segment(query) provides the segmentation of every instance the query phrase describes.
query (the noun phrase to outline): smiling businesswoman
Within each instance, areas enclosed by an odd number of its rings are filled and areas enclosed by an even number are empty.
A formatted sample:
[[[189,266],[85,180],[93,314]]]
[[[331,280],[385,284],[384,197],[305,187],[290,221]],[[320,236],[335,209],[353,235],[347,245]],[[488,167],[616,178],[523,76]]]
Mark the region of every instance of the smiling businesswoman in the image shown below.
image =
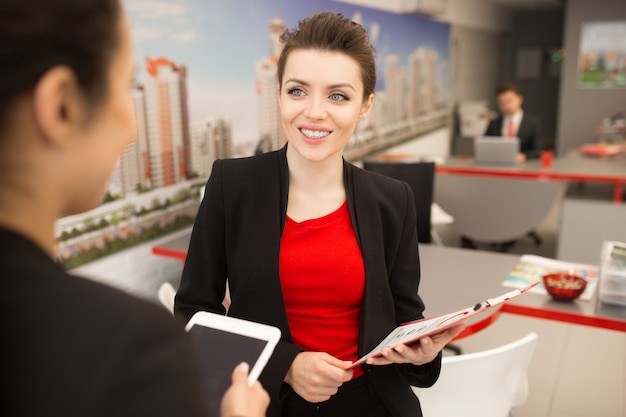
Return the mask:
[[[177,316],[187,321],[198,309],[226,313],[222,303],[228,281],[231,300],[228,315],[278,326],[283,336],[260,379],[272,398],[268,416],[421,416],[420,405],[409,385],[428,387],[438,380],[441,348],[461,330],[461,326],[430,338],[426,337],[416,346],[401,346],[359,368],[348,369],[352,362],[378,344],[398,323],[421,318],[425,306],[418,295],[419,269],[415,208],[411,190],[407,184],[360,169],[344,161],[342,154],[358,123],[367,117],[373,106],[376,78],[374,50],[363,27],[339,14],[324,11],[302,20],[296,29],[286,31],[281,38],[284,46],[278,62],[278,89],[282,130],[286,143],[283,149],[253,157],[215,162],[195,224],[175,306]]]

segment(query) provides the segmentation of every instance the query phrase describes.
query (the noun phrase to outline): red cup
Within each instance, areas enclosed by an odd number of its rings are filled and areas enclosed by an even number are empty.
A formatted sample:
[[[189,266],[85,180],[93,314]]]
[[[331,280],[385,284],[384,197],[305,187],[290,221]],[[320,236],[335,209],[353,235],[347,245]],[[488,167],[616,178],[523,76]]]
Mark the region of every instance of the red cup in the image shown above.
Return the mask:
[[[552,166],[553,158],[553,151],[547,150],[546,151],[542,151],[540,155],[541,166],[544,168],[548,168]]]

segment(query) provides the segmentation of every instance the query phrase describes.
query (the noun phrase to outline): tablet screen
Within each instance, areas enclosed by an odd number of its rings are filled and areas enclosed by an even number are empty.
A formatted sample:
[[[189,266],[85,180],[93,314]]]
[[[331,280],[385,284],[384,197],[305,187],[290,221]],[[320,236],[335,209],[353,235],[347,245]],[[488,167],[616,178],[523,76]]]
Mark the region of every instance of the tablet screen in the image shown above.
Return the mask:
[[[233,370],[238,364],[244,361],[248,363],[251,370],[268,343],[268,341],[200,325],[193,325],[188,331],[198,348],[204,383],[204,396],[208,405],[211,416],[219,416],[221,398],[230,385]]]

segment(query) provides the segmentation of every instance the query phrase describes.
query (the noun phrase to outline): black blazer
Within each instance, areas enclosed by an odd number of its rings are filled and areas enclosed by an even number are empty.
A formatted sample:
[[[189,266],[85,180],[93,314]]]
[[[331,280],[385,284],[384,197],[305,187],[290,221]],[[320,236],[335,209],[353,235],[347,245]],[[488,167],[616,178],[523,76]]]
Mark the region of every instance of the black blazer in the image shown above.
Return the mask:
[[[225,314],[222,304],[228,278],[231,301],[228,315],[276,326],[282,331],[282,338],[260,379],[273,401],[267,416],[280,416],[280,402],[285,392],[284,378],[295,357],[302,350],[293,344],[284,305],[279,274],[280,241],[287,212],[288,172],[285,149],[247,158],[215,161],[206,188],[205,195],[195,222],[180,287],[176,297],[175,310],[178,317],[186,321],[199,309]],[[424,306],[417,292],[420,278],[415,206],[411,189],[406,183],[363,170],[344,162],[344,179],[349,210],[365,264],[365,289],[359,339],[359,355],[365,354],[377,345],[397,324],[423,317]],[[377,367],[365,365],[365,375],[395,417],[421,416],[419,402],[408,384],[424,387],[431,386],[439,376],[441,360],[441,354],[433,362],[420,366],[404,364]]]
[[[538,119],[524,113],[516,136],[520,138],[520,151],[525,154],[527,158],[538,158],[542,149],[539,123]],[[504,116],[500,113],[497,118],[490,121],[485,134],[487,136],[502,136],[502,131]]]
[[[200,377],[193,347],[183,329],[164,308],[84,278],[70,276],[32,242],[13,232],[0,228],[0,263],[3,277],[0,295],[0,315],[2,319],[2,396],[0,400],[0,416],[110,417],[115,416],[206,416],[202,402]]]

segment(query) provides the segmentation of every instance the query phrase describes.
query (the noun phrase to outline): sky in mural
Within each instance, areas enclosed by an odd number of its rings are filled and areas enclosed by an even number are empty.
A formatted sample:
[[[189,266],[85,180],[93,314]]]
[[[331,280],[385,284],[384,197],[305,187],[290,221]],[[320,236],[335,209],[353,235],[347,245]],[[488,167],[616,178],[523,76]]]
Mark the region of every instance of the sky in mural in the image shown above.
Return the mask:
[[[407,58],[417,47],[424,46],[438,53],[440,60],[438,71],[443,84],[438,87],[441,94],[449,94],[449,25],[418,16],[401,15],[339,2],[324,0],[123,0],[131,22],[135,56],[138,68],[137,77],[140,83],[146,78],[145,57],[164,57],[187,67],[191,122],[210,117],[224,117],[236,121],[233,126],[234,141],[254,140],[256,128],[255,62],[269,56],[268,24],[273,19],[280,15],[286,27],[294,27],[300,19],[318,11],[329,10],[340,12],[360,22],[365,26],[376,49],[379,61],[389,54],[397,54],[401,66],[406,68]],[[384,89],[380,64],[377,90]]]

